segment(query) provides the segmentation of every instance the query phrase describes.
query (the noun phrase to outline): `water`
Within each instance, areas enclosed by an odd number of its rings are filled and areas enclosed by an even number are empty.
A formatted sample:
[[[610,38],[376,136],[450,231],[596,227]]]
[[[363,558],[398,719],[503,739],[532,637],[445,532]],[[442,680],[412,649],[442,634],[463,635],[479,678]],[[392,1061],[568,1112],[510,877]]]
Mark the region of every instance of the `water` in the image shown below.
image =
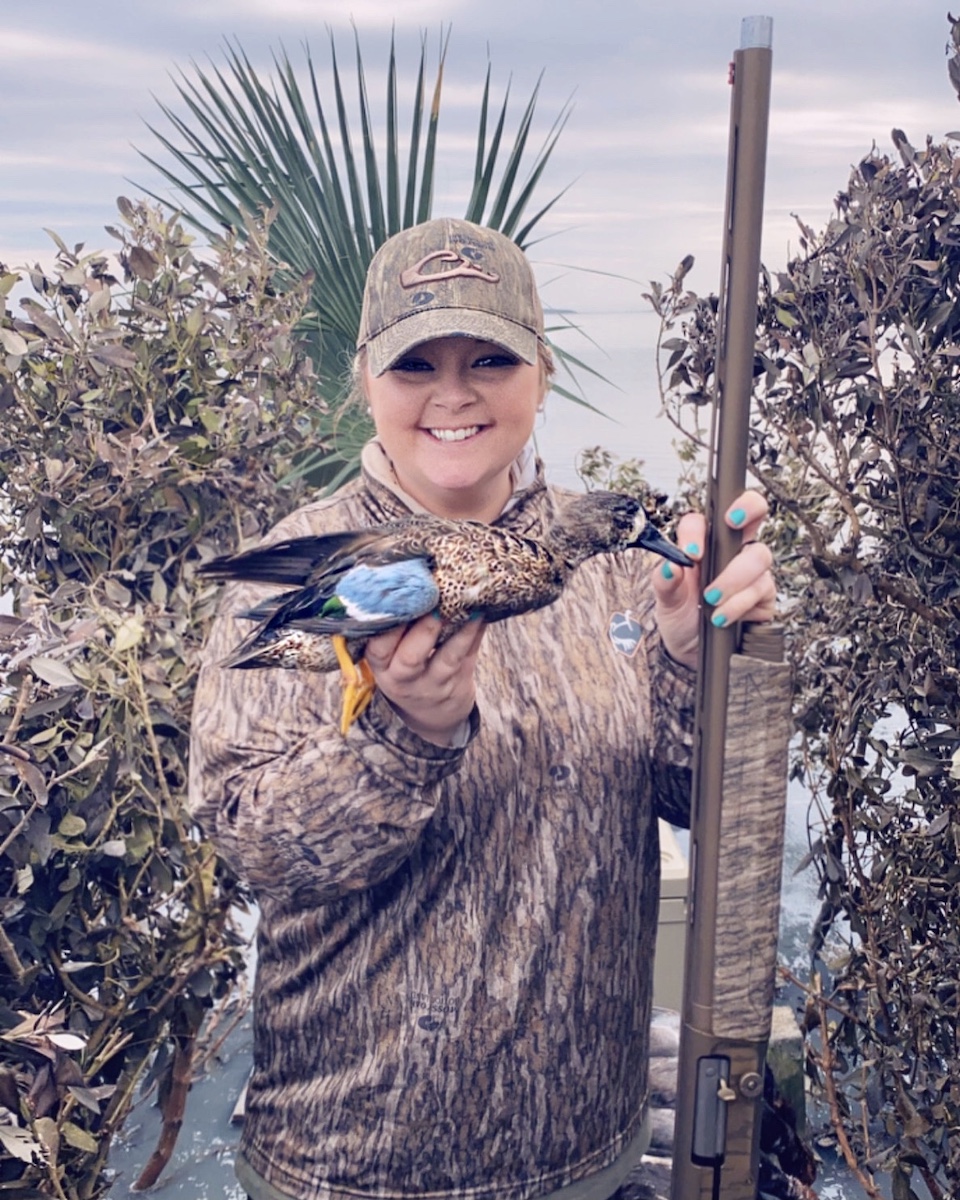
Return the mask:
[[[584,448],[600,445],[616,454],[619,459],[642,459],[646,476],[653,485],[670,490],[678,475],[678,461],[674,447],[676,432],[661,412],[654,357],[658,323],[652,311],[637,311],[583,314],[575,319],[585,334],[603,346],[602,350],[571,330],[557,337],[560,345],[605,378],[580,374],[584,398],[604,415],[594,413],[556,394],[548,397],[544,416],[536,432],[537,444],[552,482],[572,487],[583,487],[576,470],[577,457]],[[560,370],[556,381],[569,387],[569,381]]]
[[[581,339],[567,338],[561,343],[608,379],[606,384],[592,379],[585,388],[586,398],[609,416],[601,417],[556,396],[548,398],[547,411],[537,434],[538,447],[552,481],[575,488],[582,486],[576,471],[577,454],[585,447],[601,445],[623,458],[642,458],[649,482],[670,491],[678,474],[674,429],[659,413],[654,348],[657,330],[656,318],[646,311],[587,314],[576,319],[606,350],[605,354]],[[233,1176],[234,1152],[240,1128],[229,1119],[248,1072],[251,1041],[250,1016],[246,1017],[224,1044],[217,1058],[190,1091],[185,1120],[175,1155],[152,1194],[166,1198],[243,1200]],[[808,849],[807,796],[795,784],[788,791],[780,950],[781,959],[801,977],[806,973],[806,947],[812,919],[818,907],[815,877],[795,871]],[[115,1200],[135,1196],[130,1187],[156,1144],[160,1126],[156,1109],[141,1102],[110,1160],[119,1177],[110,1195]],[[862,1194],[843,1165],[825,1161],[816,1188],[822,1200],[850,1200]]]
[[[234,1165],[239,1126],[231,1121],[235,1104],[241,1093],[250,1069],[252,1042],[251,1018],[249,1010],[189,1092],[184,1122],[173,1155],[156,1186],[147,1193],[134,1191],[132,1187],[156,1146],[160,1131],[160,1118],[152,1096],[135,1108],[111,1151],[111,1169],[116,1172],[116,1180],[109,1193],[110,1200],[119,1200],[146,1195],[161,1197],[165,1200],[247,1200],[235,1178]]]

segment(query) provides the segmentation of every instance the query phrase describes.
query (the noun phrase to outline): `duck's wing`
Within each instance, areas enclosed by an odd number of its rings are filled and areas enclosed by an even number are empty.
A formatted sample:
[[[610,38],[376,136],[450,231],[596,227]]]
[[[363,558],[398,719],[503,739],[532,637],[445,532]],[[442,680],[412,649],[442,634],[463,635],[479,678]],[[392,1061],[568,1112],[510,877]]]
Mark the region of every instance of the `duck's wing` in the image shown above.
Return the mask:
[[[266,616],[270,627],[290,626],[313,633],[339,634],[349,638],[365,637],[384,630],[407,624],[437,609],[439,592],[429,558],[383,554],[329,574],[303,588],[275,599]],[[268,605],[259,605],[258,610],[265,611]],[[257,609],[247,615],[260,615]]]
[[[201,566],[198,574],[220,580],[236,580],[301,587],[332,563],[357,557],[368,546],[390,535],[390,526],[377,529],[346,531],[323,535],[304,536],[274,543],[234,555],[221,556]]]

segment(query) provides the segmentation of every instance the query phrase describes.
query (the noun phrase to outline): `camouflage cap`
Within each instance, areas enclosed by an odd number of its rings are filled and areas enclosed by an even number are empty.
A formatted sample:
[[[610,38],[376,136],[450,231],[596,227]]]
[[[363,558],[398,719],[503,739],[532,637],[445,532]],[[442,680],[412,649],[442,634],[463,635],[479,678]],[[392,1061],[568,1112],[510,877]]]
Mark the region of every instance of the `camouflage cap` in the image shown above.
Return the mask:
[[[538,343],[544,340],[543,313],[531,267],[521,248],[501,233],[460,219],[440,218],[406,229],[387,240],[377,251],[368,269],[357,348],[367,348],[369,370],[376,376],[383,374],[397,359],[421,342],[448,336],[468,336],[499,345],[531,364],[538,360]]]

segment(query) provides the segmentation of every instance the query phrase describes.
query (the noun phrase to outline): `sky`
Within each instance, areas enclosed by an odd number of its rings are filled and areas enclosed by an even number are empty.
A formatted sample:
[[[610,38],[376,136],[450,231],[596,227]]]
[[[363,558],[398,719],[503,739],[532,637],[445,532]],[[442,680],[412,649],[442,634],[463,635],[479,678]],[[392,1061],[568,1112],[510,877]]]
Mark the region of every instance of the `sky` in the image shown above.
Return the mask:
[[[114,220],[116,195],[138,195],[159,181],[136,151],[160,151],[147,122],[167,130],[158,99],[183,110],[172,82],[178,71],[194,79],[196,66],[224,65],[224,43],[234,37],[254,62],[270,72],[270,52],[281,47],[300,65],[306,39],[318,64],[326,67],[328,28],[336,35],[344,74],[352,78],[352,21],[359,31],[373,107],[383,110],[383,75],[391,26],[395,28],[401,74],[413,78],[422,33],[435,64],[441,27],[451,29],[440,133],[441,177],[436,210],[462,212],[480,93],[489,56],[497,95],[512,81],[516,113],[543,71],[538,126],[541,137],[567,100],[574,106],[549,170],[548,189],[569,187],[547,224],[551,236],[534,250],[548,304],[621,308],[636,306],[648,279],[666,277],[687,252],[697,259],[695,286],[712,289],[717,276],[729,115],[728,62],[740,38],[740,18],[759,12],[774,18],[774,52],[763,260],[781,266],[795,241],[792,212],[818,227],[829,217],[832,199],[872,143],[891,151],[890,129],[898,125],[916,145],[960,127],[960,109],[946,74],[947,0],[771,0],[752,8],[747,0],[684,0],[681,4],[631,0],[344,0],[87,0],[37,0],[31,5],[0,4],[0,260],[10,265],[51,257],[45,227],[93,249],[112,245],[102,228]],[[626,279],[587,278],[583,271],[612,272]]]
[[[103,226],[115,222],[115,199],[165,187],[138,152],[163,153],[148,124],[169,132],[159,101],[184,112],[173,80],[225,64],[225,45],[233,39],[264,73],[271,73],[271,53],[283,48],[298,67],[307,42],[324,76],[333,31],[344,76],[352,83],[353,27],[359,34],[372,106],[382,113],[388,44],[394,30],[401,78],[402,127],[424,36],[433,69],[442,31],[450,30],[439,140],[439,184],[434,213],[463,214],[481,92],[488,61],[496,97],[510,84],[515,121],[542,73],[535,142],[542,139],[567,101],[573,106],[543,185],[543,196],[567,189],[543,226],[545,237],[531,251],[546,306],[577,311],[591,338],[617,355],[650,313],[641,296],[652,279],[666,280],[687,253],[697,260],[689,281],[701,293],[717,289],[730,108],[727,64],[740,42],[741,18],[759,13],[773,17],[774,48],[763,253],[767,267],[781,268],[796,245],[794,213],[817,229],[830,218],[833,198],[872,145],[894,154],[889,131],[899,126],[916,146],[960,128],[960,106],[947,78],[948,0],[766,0],[681,0],[335,0],[36,0],[28,5],[2,0],[0,11],[0,262],[12,267],[53,258],[53,245],[44,228],[91,250],[113,248]]]

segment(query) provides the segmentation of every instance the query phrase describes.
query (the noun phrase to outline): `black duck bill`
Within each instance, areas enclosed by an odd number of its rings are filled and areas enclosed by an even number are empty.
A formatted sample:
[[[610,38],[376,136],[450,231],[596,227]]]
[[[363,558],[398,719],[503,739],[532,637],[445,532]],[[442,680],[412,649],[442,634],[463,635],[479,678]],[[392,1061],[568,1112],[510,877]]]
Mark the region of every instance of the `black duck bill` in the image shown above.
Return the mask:
[[[636,541],[635,545],[653,552],[676,564],[686,567],[694,566],[696,561],[664,537],[652,523],[647,520]]]

